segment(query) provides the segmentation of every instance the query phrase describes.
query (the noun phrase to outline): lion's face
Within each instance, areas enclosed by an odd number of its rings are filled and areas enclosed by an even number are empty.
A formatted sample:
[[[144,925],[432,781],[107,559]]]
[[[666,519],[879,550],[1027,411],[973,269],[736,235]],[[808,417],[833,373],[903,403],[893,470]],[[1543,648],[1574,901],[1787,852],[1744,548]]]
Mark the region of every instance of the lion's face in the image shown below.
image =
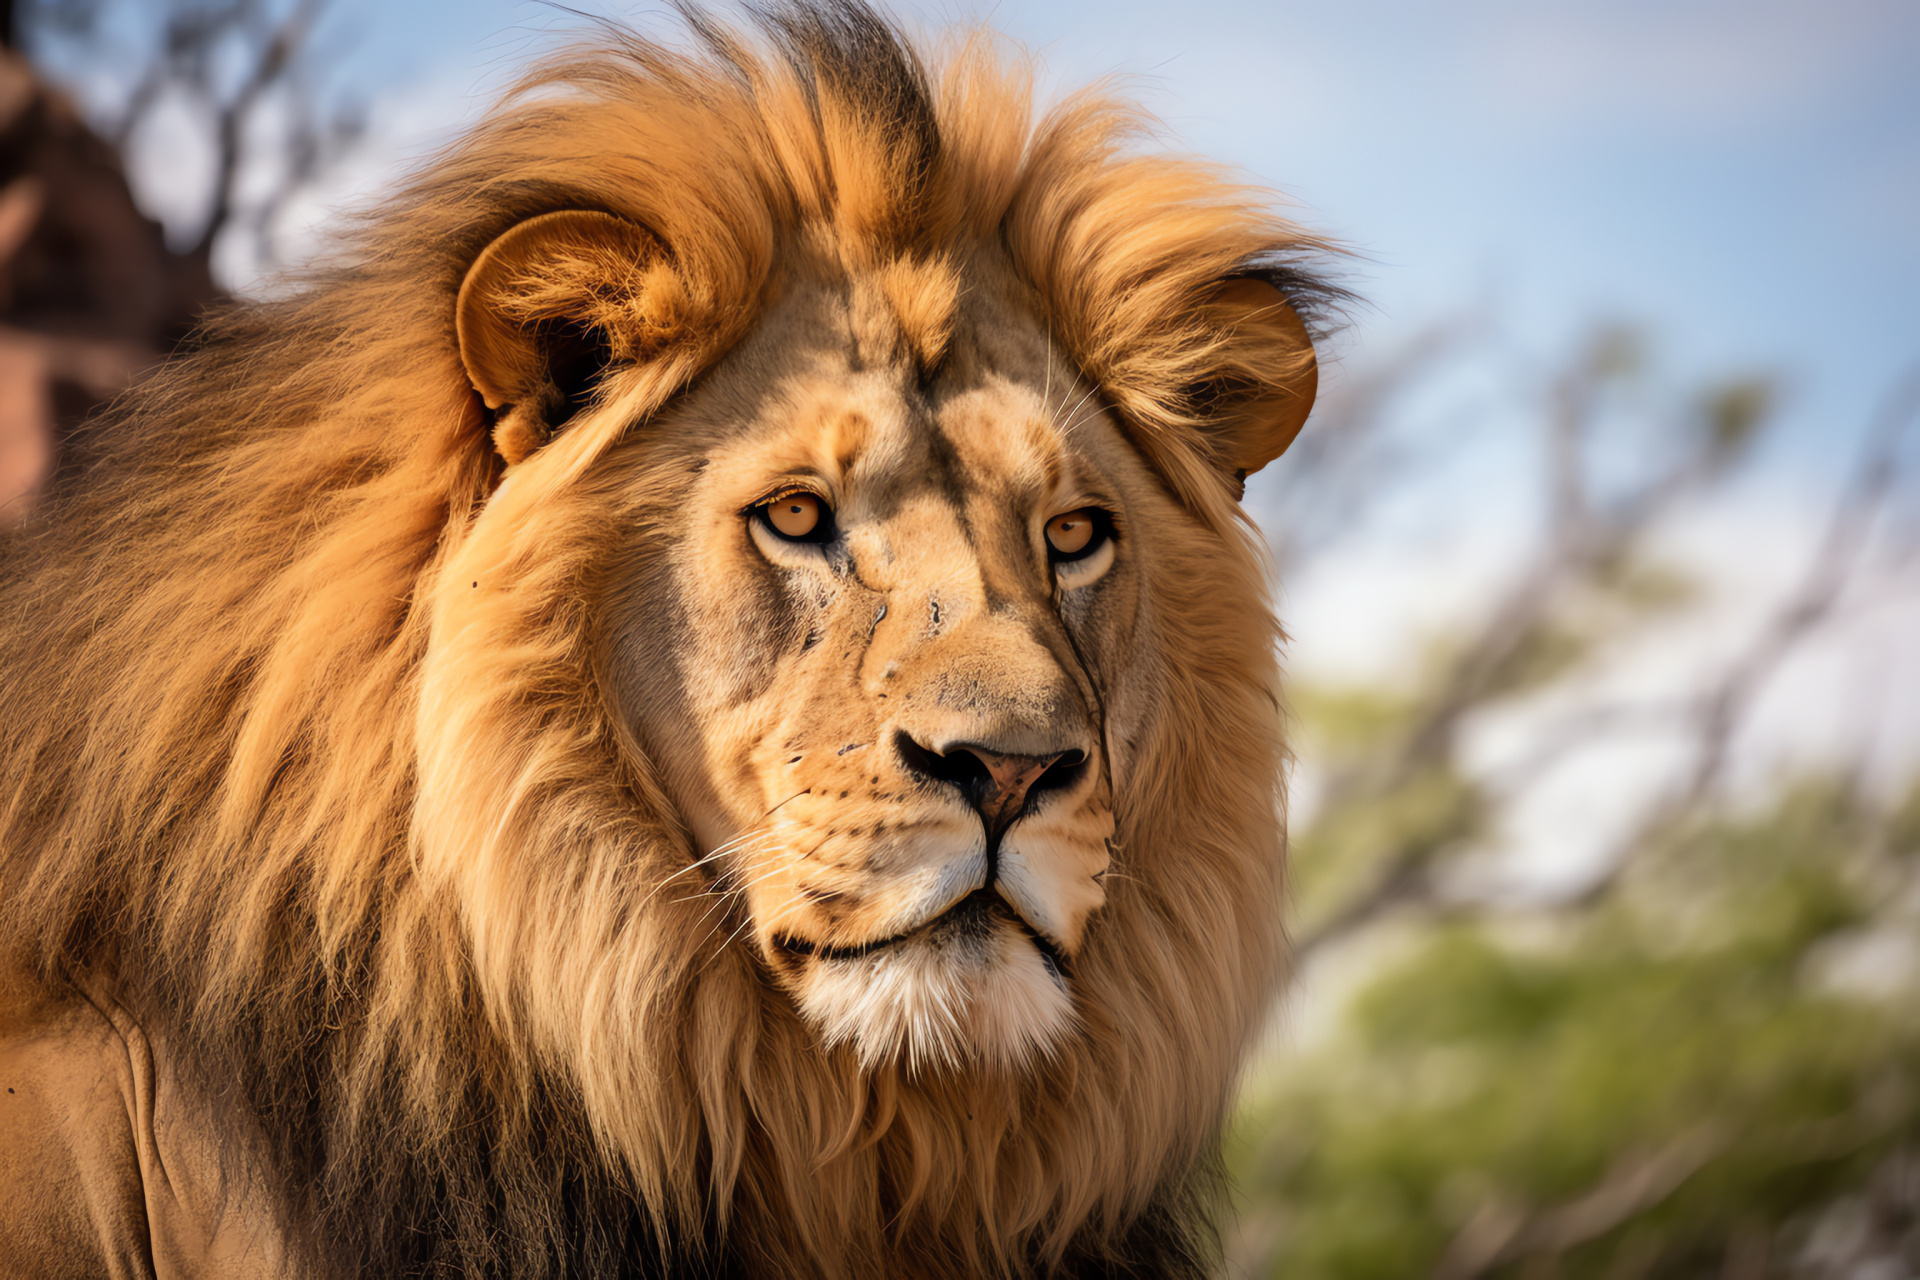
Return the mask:
[[[850,1044],[865,1064],[1015,1067],[1063,1046],[1077,1014],[1093,1036],[1111,1028],[1124,984],[1100,929],[1115,848],[1137,882],[1108,915],[1120,931],[1170,930],[1145,950],[1170,958],[1230,932],[1264,942],[1266,926],[1191,924],[1230,903],[1232,877],[1278,865],[1268,840],[1279,749],[1264,715],[1272,632],[1252,553],[1226,507],[1231,484],[1284,450],[1312,405],[1314,358],[1307,330],[1238,232],[1194,259],[1192,229],[1240,215],[1204,201],[1157,238],[1083,237],[1055,220],[1132,210],[1145,190],[1115,177],[1107,194],[1009,208],[1006,224],[933,242],[906,235],[881,185],[861,212],[774,228],[744,217],[723,237],[661,205],[652,219],[564,207],[528,217],[497,234],[468,269],[454,309],[462,360],[509,472],[440,571],[421,697],[420,866],[453,885],[496,1007],[580,1008],[599,1038],[629,1030],[605,995],[670,959],[699,974],[710,928],[733,971],[776,983],[828,1044]],[[574,929],[534,948],[513,923],[559,885],[578,902]],[[1245,760],[1212,762],[1168,728],[1237,716]],[[578,1021],[561,1017],[550,1032],[599,1089],[623,1089]],[[1143,835],[1141,816],[1167,812],[1177,796],[1183,828]],[[1176,205],[1206,187],[1180,178],[1155,197]],[[691,839],[691,862],[666,860],[672,827]],[[1079,143],[1053,142],[1063,164],[1085,171]],[[904,182],[921,169],[886,165],[865,177]],[[529,953],[554,967],[541,983],[524,974]]]
[[[616,596],[647,602],[614,621],[610,676],[625,716],[689,822],[705,865],[663,892],[736,894],[742,932],[829,1042],[851,1041],[866,1060],[1017,1062],[1048,1047],[1072,1022],[1073,958],[1096,921],[1115,823],[1104,692],[1123,672],[1142,593],[1135,530],[1177,517],[1083,381],[1050,357],[1045,330],[1007,297],[976,289],[960,307],[942,365],[924,380],[876,290],[798,286],[699,388],[616,456],[633,478],[678,468],[677,509],[648,512],[626,545],[633,579]]]

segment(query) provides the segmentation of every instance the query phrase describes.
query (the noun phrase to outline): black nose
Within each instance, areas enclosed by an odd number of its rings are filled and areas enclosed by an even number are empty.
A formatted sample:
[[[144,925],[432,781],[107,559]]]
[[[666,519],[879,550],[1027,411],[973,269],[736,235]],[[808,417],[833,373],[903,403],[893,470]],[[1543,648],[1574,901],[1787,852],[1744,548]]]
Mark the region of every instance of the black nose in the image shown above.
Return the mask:
[[[975,742],[942,743],[935,746],[921,743],[904,731],[895,732],[894,747],[909,771],[926,780],[955,786],[984,819],[991,843],[1044,792],[1070,786],[1079,780],[1088,756],[1076,747],[1039,755],[1002,753]]]

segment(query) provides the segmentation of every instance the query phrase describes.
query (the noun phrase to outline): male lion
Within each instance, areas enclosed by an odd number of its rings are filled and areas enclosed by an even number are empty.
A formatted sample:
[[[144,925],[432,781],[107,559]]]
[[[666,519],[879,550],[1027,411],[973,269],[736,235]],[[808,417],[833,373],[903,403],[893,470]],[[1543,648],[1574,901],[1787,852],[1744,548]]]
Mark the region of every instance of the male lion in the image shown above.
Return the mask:
[[[1243,1053],[1276,992],[1284,841],[1274,623],[1239,484],[1286,447],[1311,407],[1321,245],[1209,166],[1152,152],[1128,108],[1092,94],[1034,117],[1028,72],[978,37],[931,65],[854,0],[763,13],[746,34],[694,12],[689,53],[615,33],[543,70],[416,181],[300,292],[211,318],[195,346],[93,425],[33,522],[5,549],[0,812],[0,1265],[24,1275],[1161,1276],[1204,1272],[1217,1135]]]

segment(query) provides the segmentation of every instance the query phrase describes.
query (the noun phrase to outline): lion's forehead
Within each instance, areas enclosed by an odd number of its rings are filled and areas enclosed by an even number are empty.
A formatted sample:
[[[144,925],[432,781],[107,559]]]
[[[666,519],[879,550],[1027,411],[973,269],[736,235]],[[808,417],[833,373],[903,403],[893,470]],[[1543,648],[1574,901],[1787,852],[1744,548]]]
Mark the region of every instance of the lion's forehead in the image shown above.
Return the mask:
[[[990,287],[969,292],[937,370],[920,369],[901,342],[892,311],[848,303],[861,292],[858,274],[790,287],[712,374],[707,399],[734,463],[775,471],[806,471],[840,480],[850,501],[879,517],[912,498],[938,493],[954,506],[997,508],[1028,502],[1092,469],[1086,444],[1110,445],[1115,434],[1091,383],[1056,349],[1043,322]]]

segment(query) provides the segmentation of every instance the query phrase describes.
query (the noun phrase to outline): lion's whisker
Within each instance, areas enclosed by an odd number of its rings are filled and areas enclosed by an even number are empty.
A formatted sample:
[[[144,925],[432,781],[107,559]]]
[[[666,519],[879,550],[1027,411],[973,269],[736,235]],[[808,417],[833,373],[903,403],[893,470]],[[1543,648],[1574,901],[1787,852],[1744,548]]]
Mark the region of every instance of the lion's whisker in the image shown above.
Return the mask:
[[[1059,407],[1054,414],[1049,425],[1063,430],[1062,423],[1072,418],[1086,402],[1098,389],[1097,384],[1090,384],[1087,391],[1069,409],[1066,404],[1067,397],[1072,395],[1082,379],[1076,374],[1073,381],[1064,393]]]
[[[1075,405],[1068,415],[1068,421],[1060,428],[1061,434],[1070,436],[1078,424],[1077,418],[1081,408],[1098,392],[1098,385],[1091,385],[1088,390]]]
[[[797,792],[776,804],[762,815],[763,819],[770,816],[788,803],[802,795],[808,794],[811,790],[810,786]]]
[[[644,897],[639,905],[644,906],[675,880],[731,853],[738,852],[750,841],[769,835],[771,831],[755,828],[727,842],[706,855],[693,861],[669,874]]]
[[[1045,383],[1043,388],[1042,405],[1047,405],[1051,399],[1052,361],[1051,334],[1052,324],[1052,318],[1048,317],[1045,327]]]

